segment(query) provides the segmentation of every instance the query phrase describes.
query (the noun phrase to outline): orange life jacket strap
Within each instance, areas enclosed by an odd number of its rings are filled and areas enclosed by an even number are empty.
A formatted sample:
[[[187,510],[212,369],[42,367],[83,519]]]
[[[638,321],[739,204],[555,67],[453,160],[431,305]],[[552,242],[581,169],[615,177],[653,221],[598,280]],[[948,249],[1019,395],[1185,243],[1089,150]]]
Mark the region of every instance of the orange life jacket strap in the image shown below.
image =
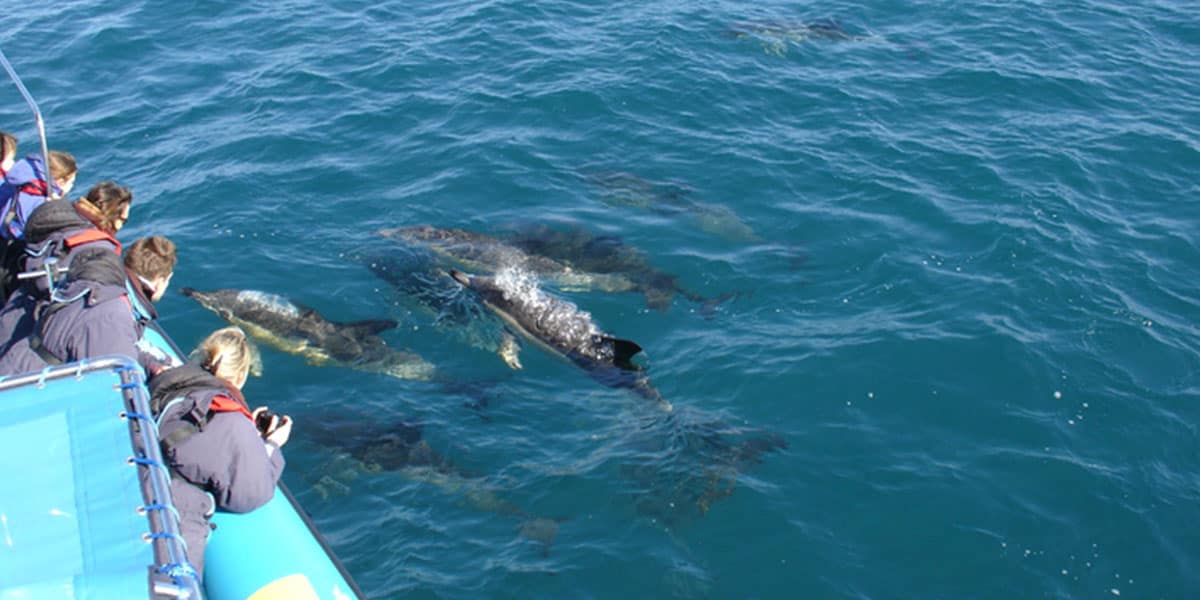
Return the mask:
[[[66,247],[70,248],[90,242],[101,241],[108,241],[115,245],[115,250],[119,255],[122,250],[121,243],[111,235],[98,229],[89,229],[67,238],[64,242]]]

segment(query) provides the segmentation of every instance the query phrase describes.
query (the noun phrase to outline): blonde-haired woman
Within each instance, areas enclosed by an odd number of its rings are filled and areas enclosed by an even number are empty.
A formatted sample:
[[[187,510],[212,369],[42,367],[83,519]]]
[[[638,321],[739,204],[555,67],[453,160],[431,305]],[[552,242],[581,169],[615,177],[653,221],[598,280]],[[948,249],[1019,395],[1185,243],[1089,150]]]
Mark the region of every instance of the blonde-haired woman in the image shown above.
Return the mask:
[[[211,333],[197,348],[188,364],[162,372],[150,381],[151,402],[157,421],[164,458],[172,473],[171,492],[180,516],[182,533],[188,548],[188,558],[199,574],[203,575],[204,551],[210,529],[209,520],[216,509],[240,513],[252,511],[270,500],[284,466],[281,448],[288,440],[292,425],[291,418],[270,415],[263,406],[251,412],[240,390],[258,361],[256,351],[240,328],[228,327]],[[255,421],[264,423],[261,430]]]

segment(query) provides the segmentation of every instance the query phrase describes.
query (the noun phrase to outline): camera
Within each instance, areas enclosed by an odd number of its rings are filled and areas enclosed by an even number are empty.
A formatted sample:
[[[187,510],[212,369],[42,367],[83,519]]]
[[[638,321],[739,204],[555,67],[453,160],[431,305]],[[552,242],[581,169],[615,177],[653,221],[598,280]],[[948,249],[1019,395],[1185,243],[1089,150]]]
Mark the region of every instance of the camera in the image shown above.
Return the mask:
[[[264,410],[255,417],[255,424],[261,435],[265,437],[269,432],[276,415],[268,410]]]

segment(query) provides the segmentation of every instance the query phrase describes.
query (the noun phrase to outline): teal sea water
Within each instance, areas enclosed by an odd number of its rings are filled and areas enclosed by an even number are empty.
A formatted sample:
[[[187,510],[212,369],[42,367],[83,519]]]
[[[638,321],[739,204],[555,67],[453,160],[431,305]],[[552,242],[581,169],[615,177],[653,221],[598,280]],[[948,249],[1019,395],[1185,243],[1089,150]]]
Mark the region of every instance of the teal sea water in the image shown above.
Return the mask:
[[[1200,590],[1198,395],[1200,243],[1200,4],[1175,1],[846,3],[630,2],[162,2],[87,0],[37,5],[8,3],[0,44],[42,106],[52,147],[71,151],[80,161],[79,191],[110,177],[134,188],[135,212],[121,239],[167,234],[181,247],[174,287],[255,289],[285,295],[335,320],[396,319],[387,343],[418,352],[437,367],[440,378],[425,383],[326,365],[263,347],[264,375],[246,385],[247,397],[296,419],[284,478],[370,598],[584,597],[743,598],[1189,598]],[[502,236],[531,224],[581,230],[639,255],[714,306],[677,295],[660,311],[638,294],[548,289],[584,309],[607,332],[639,342],[649,378],[676,409],[669,419],[626,390],[602,386],[582,371],[526,343],[516,372],[371,270],[370,261],[409,251],[373,232],[418,223]],[[339,442],[358,432],[401,431],[417,422],[429,447],[458,466],[459,479],[385,465],[386,448],[363,462]],[[167,330],[186,348],[225,322],[174,290],[159,306]],[[18,133],[25,151],[37,146],[31,120],[14,87],[0,87],[0,128]],[[787,445],[757,456],[742,443],[775,435]],[[342,437],[317,435],[336,422]]]

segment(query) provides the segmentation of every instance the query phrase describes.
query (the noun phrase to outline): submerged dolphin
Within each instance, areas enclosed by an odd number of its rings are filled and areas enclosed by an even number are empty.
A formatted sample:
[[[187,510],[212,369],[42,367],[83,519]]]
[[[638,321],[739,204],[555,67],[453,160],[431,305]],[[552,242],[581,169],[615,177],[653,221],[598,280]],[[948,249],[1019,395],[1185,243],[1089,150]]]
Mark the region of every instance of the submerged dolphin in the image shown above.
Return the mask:
[[[761,238],[733,211],[727,207],[695,199],[692,190],[676,184],[655,182],[628,172],[595,170],[583,172],[583,178],[603,190],[601,200],[610,205],[638,208],[666,216],[683,216],[701,230],[714,234],[735,242],[760,242]]]
[[[378,234],[387,238],[402,241],[408,244],[427,248],[438,255],[470,271],[495,273],[505,269],[516,268],[533,273],[543,280],[562,290],[619,292],[633,290],[636,284],[620,274],[589,272],[578,270],[557,260],[528,253],[513,245],[491,236],[459,229],[445,229],[424,225],[380,230]]]
[[[650,383],[643,370],[632,362],[632,357],[642,350],[635,342],[613,337],[599,330],[589,315],[573,304],[542,292],[529,275],[510,269],[496,277],[474,276],[458,271],[451,271],[451,276],[462,285],[476,291],[484,304],[522,335],[552,354],[565,358],[586,371],[595,379],[606,386],[630,389],[669,411],[672,407]]]
[[[708,298],[680,285],[676,276],[660,270],[651,265],[643,252],[624,244],[615,236],[598,236],[582,227],[555,228],[542,224],[531,224],[518,227],[506,239],[515,246],[533,254],[557,260],[582,270],[599,273],[620,273],[634,284],[634,290],[643,294],[649,307],[665,311],[676,294],[703,306],[705,312],[710,312],[716,304],[727,299],[733,295]]]
[[[367,257],[365,261],[371,271],[394,287],[411,304],[433,319],[435,325],[466,345],[498,355],[511,369],[520,369],[519,344],[511,332],[474,299],[472,295],[462,293],[462,288],[443,270],[424,257],[393,254]]]
[[[750,38],[759,41],[766,53],[781,56],[785,55],[789,44],[809,41],[850,42],[871,40],[874,36],[868,36],[853,34],[846,30],[837,19],[823,19],[809,22],[783,21],[738,22],[724,32],[724,36],[735,39]]]
[[[711,420],[696,420],[688,413],[674,412],[653,423],[644,424],[638,430],[644,436],[637,459],[621,467],[628,490],[633,496],[639,513],[658,519],[672,526],[679,526],[692,519],[704,516],[715,503],[731,495],[737,486],[738,480],[761,462],[766,454],[788,448],[788,442],[780,435],[762,430],[750,430]]]
[[[181,293],[192,298],[230,323],[239,326],[255,338],[281,351],[304,356],[313,365],[322,366],[330,363],[365,371],[377,372],[403,379],[430,380],[435,370],[432,365],[414,353],[390,348],[377,333],[396,326],[395,320],[370,320],[346,323],[328,321],[313,309],[294,304],[284,297],[259,291],[227,289],[208,291],[183,288]]]
[[[360,470],[365,472],[394,471],[401,473],[406,479],[432,485],[449,495],[462,497],[474,509],[520,519],[519,535],[541,543],[545,553],[557,534],[559,520],[530,515],[514,503],[504,498],[488,485],[485,478],[466,472],[436,450],[424,439],[421,426],[414,422],[382,423],[374,421],[337,423],[322,419],[306,432],[306,437],[319,444],[345,452],[358,463],[346,466],[331,465],[325,471],[332,471],[313,483],[318,492],[327,496],[331,488],[349,491],[344,481],[356,478]]]

